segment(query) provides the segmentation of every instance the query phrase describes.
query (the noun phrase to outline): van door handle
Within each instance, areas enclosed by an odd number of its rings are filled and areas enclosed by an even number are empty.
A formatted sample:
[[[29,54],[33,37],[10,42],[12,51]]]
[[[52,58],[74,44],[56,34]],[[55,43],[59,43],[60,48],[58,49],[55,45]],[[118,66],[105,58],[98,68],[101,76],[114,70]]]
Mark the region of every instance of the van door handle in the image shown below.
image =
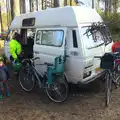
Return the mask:
[[[39,52],[37,51],[33,52],[36,54],[39,54]]]
[[[74,56],[78,56],[80,54],[76,51],[71,51],[70,54]]]
[[[71,57],[69,55],[65,55],[65,57]]]

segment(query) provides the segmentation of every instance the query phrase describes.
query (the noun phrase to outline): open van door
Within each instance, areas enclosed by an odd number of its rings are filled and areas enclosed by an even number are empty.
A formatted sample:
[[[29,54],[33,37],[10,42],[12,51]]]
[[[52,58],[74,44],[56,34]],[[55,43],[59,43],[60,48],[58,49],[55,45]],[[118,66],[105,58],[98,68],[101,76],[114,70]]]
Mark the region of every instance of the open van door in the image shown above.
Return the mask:
[[[61,55],[64,56],[65,54],[65,39],[67,28],[61,27],[59,28],[46,28],[38,29],[37,28],[36,33],[34,41],[34,45],[33,49],[34,53],[34,57],[40,57],[40,60],[36,60],[35,65],[36,65],[36,69],[37,69],[41,72],[45,71],[45,65],[40,66],[42,65],[39,64],[44,64],[45,62],[52,63],[54,64],[54,60],[56,56],[57,57]]]

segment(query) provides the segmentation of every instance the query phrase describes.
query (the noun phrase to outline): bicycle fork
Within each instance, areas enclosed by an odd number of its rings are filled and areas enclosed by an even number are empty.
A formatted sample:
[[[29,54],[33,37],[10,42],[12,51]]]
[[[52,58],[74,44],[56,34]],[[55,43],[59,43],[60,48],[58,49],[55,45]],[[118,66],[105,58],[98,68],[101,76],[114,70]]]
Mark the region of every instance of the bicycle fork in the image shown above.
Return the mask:
[[[34,70],[33,72],[35,77],[37,80],[37,81],[39,88],[44,88],[48,87],[48,84],[46,82],[47,78],[46,74],[44,75],[43,76],[36,72],[38,71]]]
[[[39,77],[36,71],[34,70],[33,69],[33,73],[37,81],[39,88],[42,88],[43,86],[43,85],[40,79],[41,79],[43,78],[39,78]]]

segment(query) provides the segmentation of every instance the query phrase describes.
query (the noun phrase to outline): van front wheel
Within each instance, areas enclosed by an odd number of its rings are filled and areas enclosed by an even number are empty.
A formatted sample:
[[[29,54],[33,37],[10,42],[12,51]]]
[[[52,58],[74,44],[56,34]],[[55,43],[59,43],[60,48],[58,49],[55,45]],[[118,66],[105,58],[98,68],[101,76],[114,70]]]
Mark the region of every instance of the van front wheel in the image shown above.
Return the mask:
[[[46,89],[47,96],[50,97],[48,98],[54,102],[59,103],[63,102],[67,99],[69,91],[68,86],[68,84],[65,78],[65,76],[55,75],[54,78],[53,82],[50,86],[49,84],[49,88],[48,86]]]

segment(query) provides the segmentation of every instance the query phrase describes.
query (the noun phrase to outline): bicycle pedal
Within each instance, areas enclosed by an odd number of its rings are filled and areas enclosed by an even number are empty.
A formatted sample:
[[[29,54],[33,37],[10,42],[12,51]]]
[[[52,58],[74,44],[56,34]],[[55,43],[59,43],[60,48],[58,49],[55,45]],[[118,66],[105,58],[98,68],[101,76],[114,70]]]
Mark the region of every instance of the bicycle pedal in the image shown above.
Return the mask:
[[[39,88],[43,88],[43,85],[40,84],[39,86],[38,84]]]

